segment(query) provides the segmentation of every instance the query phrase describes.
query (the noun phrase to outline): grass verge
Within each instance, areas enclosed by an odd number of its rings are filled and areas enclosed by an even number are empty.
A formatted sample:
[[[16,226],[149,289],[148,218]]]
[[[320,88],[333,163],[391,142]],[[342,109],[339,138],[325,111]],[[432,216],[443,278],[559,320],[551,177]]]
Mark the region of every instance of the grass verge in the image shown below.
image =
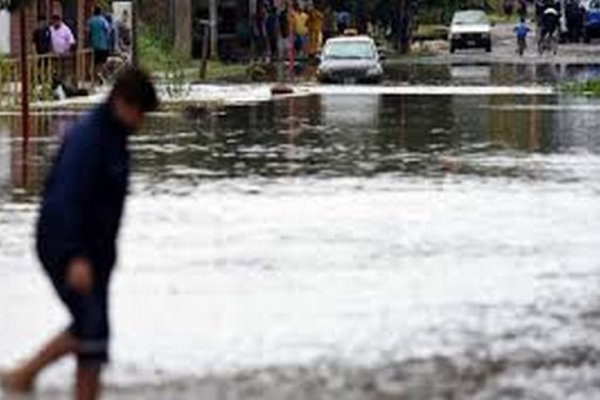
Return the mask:
[[[600,97],[600,79],[591,79],[589,80],[562,85],[559,89],[562,92],[574,95],[586,96],[595,97]]]
[[[200,61],[181,54],[176,51],[166,38],[162,37],[147,27],[141,27],[138,44],[140,61],[141,65],[151,72],[159,79],[163,79],[168,76],[177,75],[179,78],[189,82],[194,82],[199,80],[200,70]],[[248,66],[243,64],[225,64],[219,61],[211,61],[208,62],[206,76],[206,81],[222,81],[232,79],[238,81],[246,78]]]

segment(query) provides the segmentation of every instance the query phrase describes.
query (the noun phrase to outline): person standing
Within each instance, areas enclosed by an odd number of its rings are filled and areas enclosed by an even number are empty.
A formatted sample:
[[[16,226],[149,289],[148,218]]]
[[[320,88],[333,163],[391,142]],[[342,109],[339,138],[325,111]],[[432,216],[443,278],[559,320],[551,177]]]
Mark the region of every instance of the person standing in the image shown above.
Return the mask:
[[[110,54],[110,49],[111,45],[110,41],[111,35],[111,27],[109,23],[102,13],[103,12],[98,6],[94,11],[93,15],[88,22],[88,26],[90,45],[93,51],[94,65],[99,76],[104,76],[104,68]]]
[[[35,30],[33,34],[33,42],[35,49],[37,55],[44,55],[49,54],[52,50],[52,35],[48,24],[46,18],[41,18],[38,22],[38,26]]]
[[[265,25],[268,42],[269,46],[270,60],[271,62],[277,60],[279,55],[278,36],[278,17],[276,8],[273,4],[269,2],[266,7],[267,7],[267,15]]]
[[[307,40],[308,30],[307,23],[308,19],[308,15],[297,3],[292,14],[295,37],[295,49],[298,54],[304,53]]]
[[[117,27],[116,31],[117,35],[117,53],[125,53],[130,59],[132,47],[132,42],[131,21],[129,12],[124,9],[117,23]]]
[[[52,49],[54,53],[60,56],[65,56],[71,53],[74,48],[76,44],[75,38],[70,28],[64,23],[59,15],[54,15],[52,18],[51,37]]]
[[[287,3],[284,3],[283,7],[278,15],[278,24],[280,36],[279,45],[284,59],[289,49],[291,31],[290,26],[291,26],[290,22],[289,11]]]
[[[68,73],[72,72],[74,63],[71,56],[76,44],[75,38],[70,28],[64,23],[59,15],[52,16],[51,36],[52,50],[54,54],[58,56],[57,63],[56,77],[58,81],[64,84],[67,79]]]
[[[257,9],[252,19],[252,35],[254,48],[255,52],[254,56],[261,60],[264,59],[268,45],[267,42],[265,28],[265,11],[264,4],[261,4]]]
[[[156,92],[148,74],[140,70],[131,68],[120,73],[107,101],[91,112],[67,132],[47,179],[37,226],[37,252],[44,270],[57,294],[72,318],[72,324],[52,340],[37,354],[17,369],[0,374],[0,384],[10,392],[23,393],[31,391],[37,377],[46,367],[68,355],[75,355],[77,359],[76,383],[74,393],[75,400],[95,400],[99,396],[101,371],[109,359],[110,326],[108,309],[111,278],[117,255],[117,241],[128,185],[129,169],[128,136],[140,127],[146,113],[155,110],[158,104]]]
[[[307,22],[308,34],[307,53],[310,59],[314,59],[319,51],[320,51],[321,45],[322,36],[324,20],[324,16],[322,12],[314,6],[310,6],[308,13],[308,18]]]
[[[339,35],[343,35],[347,33],[346,32],[350,27],[350,22],[351,16],[349,12],[344,9],[343,10],[337,13],[337,30]]]

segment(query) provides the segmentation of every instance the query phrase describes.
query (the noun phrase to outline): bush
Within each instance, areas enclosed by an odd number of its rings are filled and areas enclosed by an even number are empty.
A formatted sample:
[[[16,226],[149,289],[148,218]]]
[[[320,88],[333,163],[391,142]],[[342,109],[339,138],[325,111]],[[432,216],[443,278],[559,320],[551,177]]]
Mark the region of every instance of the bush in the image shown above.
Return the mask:
[[[577,95],[584,95],[589,96],[600,97],[600,79],[592,79],[590,80],[568,84],[562,87],[565,92]]]
[[[190,58],[184,56],[176,51],[167,38],[161,35],[154,30],[147,26],[142,25],[139,30],[137,40],[140,63],[144,68],[154,72],[165,71],[171,68],[173,63],[180,65],[186,64],[190,62]]]

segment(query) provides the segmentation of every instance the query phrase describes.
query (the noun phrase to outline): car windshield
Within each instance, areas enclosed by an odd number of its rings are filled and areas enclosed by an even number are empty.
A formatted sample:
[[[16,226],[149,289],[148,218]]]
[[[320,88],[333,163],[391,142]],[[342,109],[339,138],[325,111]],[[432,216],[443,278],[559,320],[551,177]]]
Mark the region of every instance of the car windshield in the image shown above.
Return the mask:
[[[488,22],[487,16],[483,12],[475,11],[470,12],[462,12],[455,14],[453,21],[453,25],[476,25],[487,24]]]
[[[589,5],[589,9],[594,10],[600,10],[600,0],[592,0]]]
[[[326,46],[323,54],[325,59],[373,59],[375,55],[375,49],[371,42],[363,41],[347,41],[345,42],[339,42],[331,43]]]

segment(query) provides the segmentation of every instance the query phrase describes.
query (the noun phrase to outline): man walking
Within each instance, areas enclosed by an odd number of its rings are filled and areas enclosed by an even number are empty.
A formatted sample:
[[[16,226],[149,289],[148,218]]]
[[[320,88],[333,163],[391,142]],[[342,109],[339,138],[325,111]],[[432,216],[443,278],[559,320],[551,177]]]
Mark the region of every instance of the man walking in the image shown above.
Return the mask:
[[[104,74],[104,68],[110,54],[110,41],[112,28],[106,18],[102,14],[102,10],[97,6],[93,15],[88,22],[88,26],[91,49],[93,50],[94,64],[97,72],[102,78]]]
[[[0,375],[2,386],[10,392],[27,392],[32,389],[37,377],[46,367],[65,356],[73,354],[77,357],[75,400],[95,400],[98,396],[102,366],[109,360],[109,339],[110,335],[108,309],[109,284],[116,259],[116,241],[121,221],[128,184],[129,169],[128,136],[139,127],[146,113],[156,109],[158,105],[157,95],[148,75],[138,69],[128,69],[119,76],[107,102],[99,106],[68,132],[48,177],[37,228],[37,251],[42,264],[58,296],[72,316],[72,324],[44,347],[40,352],[19,368]]]

